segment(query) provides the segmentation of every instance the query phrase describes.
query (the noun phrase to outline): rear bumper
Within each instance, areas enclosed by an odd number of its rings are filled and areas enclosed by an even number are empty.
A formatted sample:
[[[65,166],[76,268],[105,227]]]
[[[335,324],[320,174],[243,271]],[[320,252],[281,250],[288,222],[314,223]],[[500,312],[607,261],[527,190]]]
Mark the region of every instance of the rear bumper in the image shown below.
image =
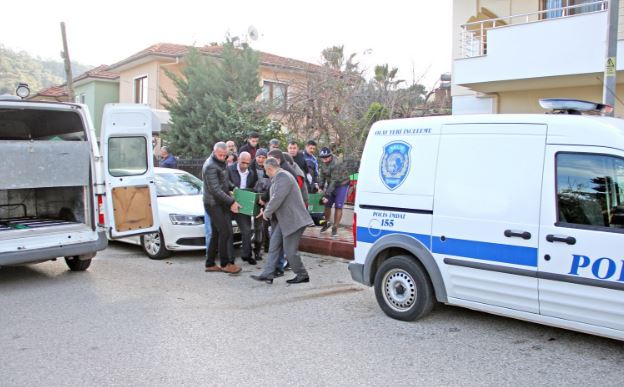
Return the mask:
[[[30,249],[0,253],[0,266],[18,264],[38,262],[60,257],[73,256],[94,253],[107,247],[108,241],[104,232],[98,232],[98,238],[92,241],[73,244],[60,246],[60,245],[43,248],[28,250]]]
[[[364,266],[363,264],[355,263],[351,263],[347,266],[351,274],[352,279],[357,282],[361,283],[365,285],[370,286],[369,282],[364,280]]]

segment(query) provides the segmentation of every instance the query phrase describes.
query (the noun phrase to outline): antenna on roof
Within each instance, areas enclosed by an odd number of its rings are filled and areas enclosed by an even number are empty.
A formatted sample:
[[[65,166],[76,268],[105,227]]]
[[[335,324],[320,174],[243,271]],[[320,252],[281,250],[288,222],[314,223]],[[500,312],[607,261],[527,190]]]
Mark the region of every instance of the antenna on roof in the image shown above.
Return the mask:
[[[250,40],[255,41],[258,39],[259,35],[259,33],[256,27],[252,25],[251,24],[248,28],[248,36]]]

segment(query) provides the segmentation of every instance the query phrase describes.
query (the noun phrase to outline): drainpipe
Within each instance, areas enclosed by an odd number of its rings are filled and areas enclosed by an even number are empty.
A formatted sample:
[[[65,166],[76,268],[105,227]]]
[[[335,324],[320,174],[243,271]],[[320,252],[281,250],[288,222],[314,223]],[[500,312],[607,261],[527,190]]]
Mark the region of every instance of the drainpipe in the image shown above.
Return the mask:
[[[604,115],[613,117],[615,108],[616,76],[617,66],[616,68],[617,46],[618,22],[619,4],[619,0],[610,0],[608,7],[607,36],[607,46],[605,64],[603,87],[603,103],[611,106],[614,108]]]

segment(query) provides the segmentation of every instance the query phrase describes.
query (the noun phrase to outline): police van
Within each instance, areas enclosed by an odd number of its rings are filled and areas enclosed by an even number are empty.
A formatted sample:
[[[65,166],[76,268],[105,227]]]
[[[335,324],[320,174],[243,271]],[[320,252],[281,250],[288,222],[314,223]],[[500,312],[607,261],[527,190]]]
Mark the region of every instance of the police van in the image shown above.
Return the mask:
[[[624,154],[624,120],[591,115],[578,115],[579,111],[603,109],[604,105],[572,100],[547,100],[542,104],[560,114],[447,116],[380,121],[371,128],[362,157],[359,182],[354,217],[354,260],[349,269],[354,280],[374,288],[377,301],[386,315],[401,320],[414,320],[425,316],[437,302],[623,340],[624,336]]]
[[[146,105],[114,104],[105,106],[101,136],[99,144],[86,106],[78,104],[28,101],[9,96],[0,96],[0,153],[2,157],[0,172],[0,266],[40,262],[63,257],[71,270],[80,271],[87,269],[96,253],[107,246],[107,234],[113,239],[142,233],[159,231],[153,174],[151,136],[154,129],[159,129],[158,120]]]

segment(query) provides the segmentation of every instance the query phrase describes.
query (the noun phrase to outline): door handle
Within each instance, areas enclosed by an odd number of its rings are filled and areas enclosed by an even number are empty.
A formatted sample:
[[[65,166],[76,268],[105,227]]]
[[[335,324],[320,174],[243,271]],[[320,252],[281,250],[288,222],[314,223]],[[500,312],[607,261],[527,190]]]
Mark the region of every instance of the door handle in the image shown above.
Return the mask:
[[[569,245],[573,245],[576,244],[576,240],[574,237],[570,236],[556,236],[552,234],[548,234],[546,237],[547,241],[552,243],[557,242],[561,242],[565,243]]]
[[[527,231],[523,231],[511,230],[508,229],[504,231],[504,235],[507,237],[519,237],[523,239],[528,240],[531,238],[531,233]]]

